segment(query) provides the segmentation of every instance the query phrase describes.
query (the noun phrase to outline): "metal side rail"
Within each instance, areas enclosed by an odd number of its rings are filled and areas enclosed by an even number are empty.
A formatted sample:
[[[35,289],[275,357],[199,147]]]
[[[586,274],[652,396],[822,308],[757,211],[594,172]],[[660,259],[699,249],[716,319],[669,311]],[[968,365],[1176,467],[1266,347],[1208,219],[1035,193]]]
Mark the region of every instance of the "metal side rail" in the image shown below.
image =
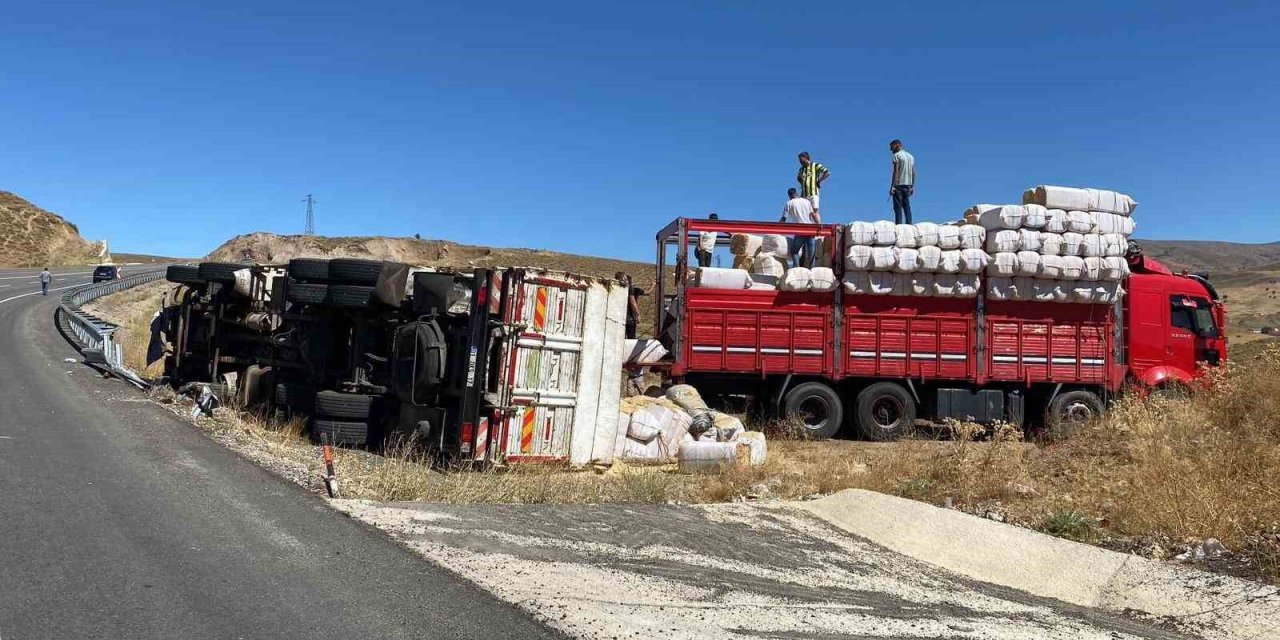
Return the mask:
[[[82,305],[97,298],[164,278],[166,273],[163,268],[108,282],[87,285],[70,290],[63,294],[57,313],[57,321],[66,335],[81,353],[87,363],[104,367],[117,376],[143,389],[148,388],[149,384],[125,365],[123,347],[113,342],[112,337],[118,327],[82,310]]]

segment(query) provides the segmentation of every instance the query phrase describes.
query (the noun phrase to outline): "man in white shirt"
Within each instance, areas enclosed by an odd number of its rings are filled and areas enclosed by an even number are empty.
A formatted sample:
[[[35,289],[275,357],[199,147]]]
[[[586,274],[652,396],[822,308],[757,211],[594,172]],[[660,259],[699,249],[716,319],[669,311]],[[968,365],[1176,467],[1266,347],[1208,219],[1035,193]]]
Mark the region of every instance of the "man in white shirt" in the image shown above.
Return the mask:
[[[704,231],[699,233],[698,240],[698,244],[695,250],[695,254],[699,267],[710,267],[712,264],[712,258],[719,233],[715,232]],[[713,212],[708,217],[709,220],[718,220],[718,215]]]
[[[809,199],[800,196],[796,188],[790,188],[788,192],[788,200],[785,204],[780,222],[799,224],[821,224],[820,215],[814,207]],[[814,262],[814,237],[791,237],[790,242],[790,251],[795,262],[793,266],[803,266],[810,269]]]

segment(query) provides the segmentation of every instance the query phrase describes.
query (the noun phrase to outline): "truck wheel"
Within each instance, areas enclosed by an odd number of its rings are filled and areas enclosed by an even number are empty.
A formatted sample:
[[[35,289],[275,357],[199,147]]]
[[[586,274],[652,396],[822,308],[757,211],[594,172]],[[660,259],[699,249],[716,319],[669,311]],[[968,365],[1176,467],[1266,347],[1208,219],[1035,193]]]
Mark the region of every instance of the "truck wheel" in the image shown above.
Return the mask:
[[[363,308],[369,306],[374,294],[375,288],[371,286],[355,285],[335,285],[329,285],[328,302],[334,306],[356,308]]]
[[[317,442],[325,443],[327,438],[327,443],[342,446],[357,446],[367,444],[369,428],[366,422],[318,419],[312,421],[312,434]]]
[[[356,259],[334,259],[329,262],[329,277],[331,281],[348,284],[372,286],[376,284],[384,264],[380,261]]]
[[[207,283],[199,274],[199,267],[191,265],[172,265],[166,268],[166,280],[173,283],[198,286]]]
[[[783,412],[785,416],[795,416],[801,419],[808,437],[816,439],[829,439],[837,433],[843,421],[843,405],[839,396],[829,385],[819,382],[807,382],[796,386],[787,392],[783,404]]]
[[[275,388],[274,399],[277,406],[286,407],[290,409],[309,413],[314,409],[317,393],[313,386],[296,383],[278,383]]]
[[[211,282],[226,283],[230,284],[235,282],[235,272],[247,268],[247,265],[238,263],[214,262],[201,262],[198,267],[198,276],[204,280]]]
[[[319,284],[287,283],[287,293],[286,297],[288,301],[303,304],[322,304],[327,301],[329,285]]]
[[[1100,417],[1104,410],[1102,402],[1094,392],[1082,390],[1074,390],[1061,393],[1052,400],[1046,410],[1045,423],[1046,431],[1050,439],[1057,440],[1071,435],[1090,422]]]
[[[322,259],[296,258],[291,260],[288,265],[288,276],[298,281],[307,282],[326,282],[329,277],[329,261]]]
[[[315,396],[315,411],[317,415],[336,418],[368,419],[374,412],[379,396],[362,394],[352,394],[329,390],[319,392]]]
[[[877,382],[863,389],[856,398],[855,421],[861,435],[868,440],[877,441],[887,441],[899,438],[909,433],[913,427],[917,413],[916,403],[908,391],[899,384],[891,382]]]

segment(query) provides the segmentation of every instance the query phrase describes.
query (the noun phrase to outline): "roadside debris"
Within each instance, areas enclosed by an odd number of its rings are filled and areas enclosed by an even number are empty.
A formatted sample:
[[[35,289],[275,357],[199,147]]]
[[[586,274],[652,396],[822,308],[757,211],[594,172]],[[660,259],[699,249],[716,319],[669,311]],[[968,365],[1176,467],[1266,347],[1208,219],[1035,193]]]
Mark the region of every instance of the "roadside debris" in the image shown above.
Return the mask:
[[[1176,561],[1184,563],[1202,563],[1208,561],[1218,561],[1230,556],[1231,552],[1216,538],[1208,538],[1185,552],[1174,557]]]
[[[691,385],[676,385],[667,390],[663,397],[634,396],[621,399],[618,432],[623,435],[619,458],[631,462],[667,464],[678,462],[682,471],[716,470],[726,466],[763,465],[768,455],[764,434],[747,431],[739,418],[710,409]]]

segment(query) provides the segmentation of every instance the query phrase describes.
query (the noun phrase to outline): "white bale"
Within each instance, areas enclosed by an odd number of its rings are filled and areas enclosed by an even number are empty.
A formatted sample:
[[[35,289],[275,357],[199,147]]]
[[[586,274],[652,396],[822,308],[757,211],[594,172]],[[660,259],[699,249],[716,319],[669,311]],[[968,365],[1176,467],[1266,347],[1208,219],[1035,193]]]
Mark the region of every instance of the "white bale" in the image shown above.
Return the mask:
[[[986,251],[990,253],[1015,252],[1021,250],[1022,234],[1017,230],[999,230],[992,233],[988,233],[986,241]]]
[[[656,438],[646,442],[641,442],[629,437],[624,439],[621,458],[630,461],[653,462],[661,461],[663,457],[663,441]]]
[[[1111,233],[1102,235],[1102,245],[1103,255],[1107,257],[1120,257],[1125,256],[1128,250],[1128,241],[1125,235],[1117,233]]]
[[[1034,277],[1039,273],[1042,255],[1034,251],[1020,251],[1016,253],[1018,264],[1015,276]]]
[[[898,260],[898,248],[890,246],[877,246],[872,248],[872,258],[870,266],[872,270],[881,271],[886,271],[894,269]]]
[[[934,274],[930,273],[912,273],[911,276],[911,295],[915,296],[930,297],[934,295]]]
[[[789,240],[786,236],[778,234],[767,234],[762,237],[762,241],[759,253],[773,256],[782,260],[786,260],[790,258]]]
[[[935,270],[942,273],[955,274],[960,273],[962,266],[962,252],[959,250],[946,250],[941,252],[939,263]]]
[[[815,267],[811,270],[811,283],[810,290],[817,292],[827,292],[834,291],[840,283],[836,277],[833,270],[828,267]]]
[[[1083,267],[1080,279],[1087,281],[1095,281],[1100,280],[1105,266],[1103,257],[1090,257],[1082,258]]]
[[[918,249],[906,248],[898,248],[896,252],[897,258],[894,270],[903,273],[914,273],[920,269],[920,257]]]
[[[1024,204],[1024,209],[1027,213],[1022,227],[1034,229],[1041,229],[1047,225],[1047,209],[1041,205],[1035,204]]]
[[[1079,303],[1090,304],[1094,302],[1097,283],[1088,281],[1080,281],[1072,284],[1071,288],[1072,298],[1072,302]]]
[[[1020,238],[1020,251],[1026,251],[1039,252],[1041,249],[1041,235],[1039,231],[1032,229],[1024,228],[1019,230]]]
[[[978,296],[981,286],[981,277],[976,274],[961,274],[957,276],[954,296],[960,298],[973,298]]]
[[[735,442],[714,442],[696,441],[687,443],[681,445],[677,453],[678,467],[681,472],[716,472],[728,467],[736,466],[739,443]]]
[[[933,275],[933,297],[954,297],[956,294],[957,276],[953,274],[943,273],[939,273]]]
[[[987,278],[987,297],[992,300],[999,301],[1006,301],[1016,299],[1016,291],[1011,278],[999,276]]]
[[[1046,216],[1046,222],[1042,231],[1053,233],[1065,233],[1068,229],[1067,211],[1060,209],[1047,209]]]
[[[752,283],[749,290],[776,290],[778,284],[779,278],[776,276],[756,274],[751,274]]]
[[[630,422],[627,431],[627,437],[642,443],[647,443],[662,433],[672,419],[672,410],[656,403],[645,407],[632,413]]]
[[[1095,291],[1095,303],[1104,304],[1112,304],[1121,298],[1125,292],[1121,282],[1098,282]]]
[[[743,233],[735,233],[730,235],[730,249],[732,254],[743,256],[753,256],[760,250],[762,242],[761,236]]]
[[[767,459],[767,443],[765,434],[755,431],[744,431],[733,441],[739,444],[748,446],[750,450],[749,457],[749,464],[752,466],[759,466],[764,464]]]
[[[1122,257],[1106,257],[1102,259],[1101,280],[1114,282],[1121,281],[1129,275],[1130,271],[1127,260]]]
[[[845,265],[846,269],[861,270],[871,269],[873,248],[870,246],[859,244],[849,246],[845,253]]]
[[[1023,226],[1027,216],[1026,208],[1022,205],[1002,205],[982,212],[977,223],[988,230],[1009,229],[1017,229]]]
[[[809,291],[812,283],[812,274],[810,269],[803,267],[794,267],[786,270],[784,276],[779,280],[778,287],[780,291],[801,292]]]
[[[1063,238],[1061,234],[1049,232],[1040,232],[1040,239],[1041,244],[1040,251],[1043,255],[1061,256],[1063,251]]]
[[[897,224],[895,230],[895,246],[902,248],[915,248],[919,246],[919,233],[917,227],[911,224]]]
[[[716,437],[719,442],[726,442],[737,441],[740,436],[746,431],[741,420],[731,415],[713,411],[712,413],[714,428],[716,432]]]
[[[1100,257],[1104,255],[1104,250],[1102,236],[1095,234],[1084,234],[1081,246],[1081,255],[1085,257]]]
[[[983,272],[988,266],[992,259],[990,255],[981,249],[974,248],[961,250],[961,265],[960,272],[966,274],[978,274]]]
[[[1077,256],[1060,256],[1061,270],[1060,278],[1064,280],[1077,280],[1082,278],[1084,274],[1084,259]]]
[[[1056,281],[1050,280],[1034,280],[1032,284],[1032,292],[1030,298],[1038,302],[1053,302],[1057,301],[1055,293]]]
[[[943,250],[936,246],[923,246],[918,249],[919,264],[918,270],[922,272],[927,272],[931,273],[939,270],[940,265],[942,258]]]
[[[986,271],[988,275],[1004,278],[1010,278],[1015,276],[1019,270],[1019,257],[1017,253],[1009,252],[998,252],[990,256],[990,260],[986,267]]]
[[[960,236],[960,249],[983,249],[985,245],[985,241],[987,233],[986,229],[978,225],[967,224],[960,226],[959,230]]]
[[[952,224],[938,225],[938,237],[937,246],[944,250],[952,250],[961,248],[961,239],[960,226]]]
[[[1126,237],[1132,235],[1135,229],[1135,221],[1130,217],[1104,212],[1090,212],[1091,224],[1091,232],[1102,234],[1120,234]]]
[[[1085,234],[1092,232],[1093,221],[1091,217],[1087,212],[1073,210],[1067,212],[1066,231]]]
[[[874,233],[874,244],[878,246],[890,246],[896,244],[896,223],[889,221],[877,221],[873,223]]]
[[[915,228],[917,236],[917,247],[939,246],[939,225],[935,223],[924,222],[915,224]]]
[[[1063,244],[1061,254],[1065,256],[1082,256],[1084,240],[1084,235],[1076,232],[1066,232],[1062,234]]]
[[[1018,300],[1029,301],[1034,300],[1035,290],[1035,280],[1030,277],[1020,276],[1012,279],[1012,284],[1015,290],[1014,297]]]
[[[891,295],[898,296],[908,296],[913,295],[913,279],[916,274],[906,273],[893,273],[893,283]]]
[[[634,339],[629,339],[624,342],[628,356],[626,363],[651,364],[659,362],[668,355],[668,351],[659,340],[653,339],[640,340]]]
[[[750,273],[742,269],[730,269],[710,267],[701,267],[697,269],[696,286],[705,288],[718,289],[745,289],[750,288],[752,281]]]
[[[1107,190],[1041,185],[1024,192],[1024,203],[1033,203],[1055,208],[1102,211],[1125,215],[1131,215],[1138,204],[1132,197],[1122,193]]]
[[[780,278],[784,275],[786,269],[784,264],[774,256],[770,254],[762,252],[756,256],[752,266],[752,273],[758,275]]]
[[[993,210],[998,209],[1001,205],[985,204],[978,204],[972,206],[964,212],[963,218],[966,223],[977,225],[982,215],[987,212]]]
[[[846,237],[848,244],[869,246],[875,244],[876,236],[875,228],[872,223],[863,221],[856,221],[849,224]]]
[[[1062,274],[1062,257],[1054,255],[1041,255],[1039,258],[1039,268],[1035,276],[1039,278],[1053,280],[1061,278]]]
[[[868,273],[868,292],[874,295],[893,295],[894,288],[900,274],[882,271],[877,271]]]
[[[666,398],[674,403],[690,415],[700,414],[709,411],[708,407],[701,397],[696,388],[691,385],[685,384],[679,384],[668,388],[665,394]]]
[[[859,295],[870,293],[869,272],[858,270],[860,271],[846,271],[842,282],[845,293]]]

